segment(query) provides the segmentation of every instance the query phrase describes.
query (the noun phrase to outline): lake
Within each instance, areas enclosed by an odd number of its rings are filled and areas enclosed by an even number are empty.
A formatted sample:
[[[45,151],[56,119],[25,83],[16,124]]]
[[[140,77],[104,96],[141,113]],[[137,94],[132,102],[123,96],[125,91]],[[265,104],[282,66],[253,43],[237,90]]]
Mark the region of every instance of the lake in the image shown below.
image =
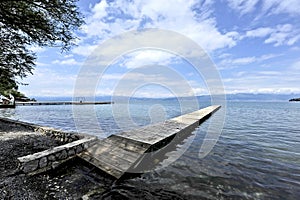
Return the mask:
[[[205,158],[199,158],[199,149],[204,140],[208,126],[213,119],[215,115],[203,123],[172,150],[166,154],[166,161],[177,157],[182,147],[189,144],[183,155],[165,167],[165,160],[157,165],[155,169],[138,177],[124,181],[117,186],[112,186],[108,193],[118,191],[125,197],[132,198],[150,199],[154,198],[163,199],[175,198],[180,199],[223,199],[227,198],[236,199],[299,199],[300,193],[300,103],[280,102],[227,102],[226,119],[222,133],[212,151]],[[126,130],[171,118],[195,110],[195,106],[180,108],[179,102],[175,100],[145,100],[136,101],[129,105],[127,110],[131,115],[129,120],[122,110],[118,110],[118,105],[80,105],[75,108],[71,105],[39,106],[20,106],[15,109],[0,109],[0,115],[11,118],[70,131],[78,131],[96,135],[101,138]],[[209,102],[201,103],[200,107],[209,106]],[[93,115],[98,123],[92,121]]]

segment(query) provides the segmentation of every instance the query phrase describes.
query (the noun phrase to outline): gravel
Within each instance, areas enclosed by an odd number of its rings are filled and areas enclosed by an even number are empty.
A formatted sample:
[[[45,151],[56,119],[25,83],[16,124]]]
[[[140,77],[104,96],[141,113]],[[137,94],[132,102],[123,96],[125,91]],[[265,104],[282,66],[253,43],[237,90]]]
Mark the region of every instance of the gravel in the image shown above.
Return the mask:
[[[78,159],[73,159],[58,167],[57,169],[33,176],[31,176],[21,173],[18,169],[18,162],[17,158],[23,156],[31,154],[51,148],[63,144],[60,142],[52,139],[38,132],[34,132],[15,124],[11,124],[0,121],[0,199],[78,199],[92,191],[104,191],[108,189],[114,180],[113,180],[98,170],[86,163]]]

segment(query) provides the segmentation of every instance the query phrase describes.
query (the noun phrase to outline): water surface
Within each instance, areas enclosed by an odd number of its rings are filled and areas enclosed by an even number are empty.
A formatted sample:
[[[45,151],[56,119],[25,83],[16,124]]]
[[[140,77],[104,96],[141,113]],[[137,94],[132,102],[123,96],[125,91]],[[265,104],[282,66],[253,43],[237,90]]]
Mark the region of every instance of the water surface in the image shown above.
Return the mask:
[[[166,167],[161,168],[164,162],[158,164],[157,169],[146,173],[139,177],[128,180],[113,186],[105,192],[107,196],[117,193],[125,198],[139,198],[144,199],[161,198],[168,199],[172,198],[199,199],[203,198],[212,199],[297,199],[300,195],[300,103],[278,102],[228,102],[226,121],[220,138],[210,154],[204,158],[199,158],[199,149],[204,139],[208,125],[214,116],[205,122],[188,136],[170,152],[166,156],[167,160],[176,157],[184,144],[191,144],[180,158]],[[62,129],[75,131],[79,128],[74,123],[71,105],[60,105],[58,106],[25,106],[14,109],[0,109],[1,116],[3,116]],[[137,102],[129,107],[132,119],[137,125],[144,125],[166,118],[171,118],[183,113],[192,112],[188,108],[181,110],[177,101],[157,101]],[[89,115],[84,106],[80,107],[83,121],[80,130],[103,137],[122,131],[126,125],[126,118],[119,114],[120,120],[116,123],[112,110],[112,105],[99,105],[94,107],[99,122],[97,126],[90,124]],[[105,133],[99,133],[99,125]],[[205,107],[208,103],[199,106]],[[158,119],[154,118],[156,113]]]

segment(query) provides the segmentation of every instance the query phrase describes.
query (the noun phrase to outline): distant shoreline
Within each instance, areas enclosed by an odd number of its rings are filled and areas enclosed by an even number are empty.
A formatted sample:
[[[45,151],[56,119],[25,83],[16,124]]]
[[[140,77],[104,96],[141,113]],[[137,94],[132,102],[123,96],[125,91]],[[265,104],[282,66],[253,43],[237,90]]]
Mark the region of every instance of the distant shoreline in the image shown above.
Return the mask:
[[[30,106],[47,105],[92,105],[109,104],[114,104],[114,102],[104,101],[99,102],[101,101],[93,102],[89,102],[73,101],[42,101],[38,102],[16,102],[16,105],[19,106]]]
[[[294,102],[299,101],[300,101],[300,98],[295,98],[288,100],[291,102],[296,101]]]
[[[75,98],[71,96],[62,96],[58,97],[44,96],[34,96],[35,99],[40,102],[58,102],[63,101],[67,102],[74,101],[78,101],[82,100],[84,102],[92,101],[107,102],[111,101],[120,102],[126,102],[129,100],[139,101],[142,100],[152,100],[157,101],[164,100],[162,101],[169,100],[186,100],[193,99],[197,98],[199,102],[211,101],[211,95],[198,95],[196,96],[183,96],[175,97],[177,96],[171,97],[136,97],[130,96],[101,96],[81,97]],[[280,94],[257,93],[238,93],[234,94],[226,94],[226,101],[253,101],[258,102],[256,101],[263,102],[287,102],[291,99],[296,97],[300,97],[300,93]]]

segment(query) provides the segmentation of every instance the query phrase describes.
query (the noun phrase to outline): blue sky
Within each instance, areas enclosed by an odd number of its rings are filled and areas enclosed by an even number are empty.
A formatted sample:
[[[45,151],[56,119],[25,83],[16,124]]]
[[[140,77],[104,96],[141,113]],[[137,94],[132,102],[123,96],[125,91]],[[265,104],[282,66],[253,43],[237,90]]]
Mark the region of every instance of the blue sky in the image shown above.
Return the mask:
[[[23,81],[30,84],[19,89],[28,96],[73,96],[75,84],[79,73],[89,55],[104,42],[115,36],[134,30],[142,30],[146,28],[156,28],[174,31],[196,42],[210,57],[219,72],[223,82],[226,93],[300,93],[300,4],[300,0],[206,0],[191,1],[175,0],[163,1],[157,0],[142,1],[138,0],[122,1],[110,1],[82,0],[77,3],[86,19],[86,23],[76,33],[79,38],[76,47],[72,48],[70,52],[62,54],[58,48],[50,48],[30,47],[38,54],[37,64],[34,74]],[[136,82],[141,83],[135,91],[135,96],[150,97],[163,97],[172,96],[172,92],[168,87],[177,89],[181,96],[209,94],[204,77],[194,72],[191,66],[182,58],[168,52],[151,49],[124,53],[115,59],[102,77],[95,91],[95,95],[112,95],[117,85],[121,83],[123,90],[117,95],[132,95],[132,91],[126,91],[126,86]],[[163,66],[176,70],[181,77],[181,81],[167,70],[163,70]],[[155,64],[162,66],[161,72],[157,71],[157,67],[150,67]],[[182,81],[188,84],[189,88],[183,86]],[[138,70],[142,65],[144,70]]]

